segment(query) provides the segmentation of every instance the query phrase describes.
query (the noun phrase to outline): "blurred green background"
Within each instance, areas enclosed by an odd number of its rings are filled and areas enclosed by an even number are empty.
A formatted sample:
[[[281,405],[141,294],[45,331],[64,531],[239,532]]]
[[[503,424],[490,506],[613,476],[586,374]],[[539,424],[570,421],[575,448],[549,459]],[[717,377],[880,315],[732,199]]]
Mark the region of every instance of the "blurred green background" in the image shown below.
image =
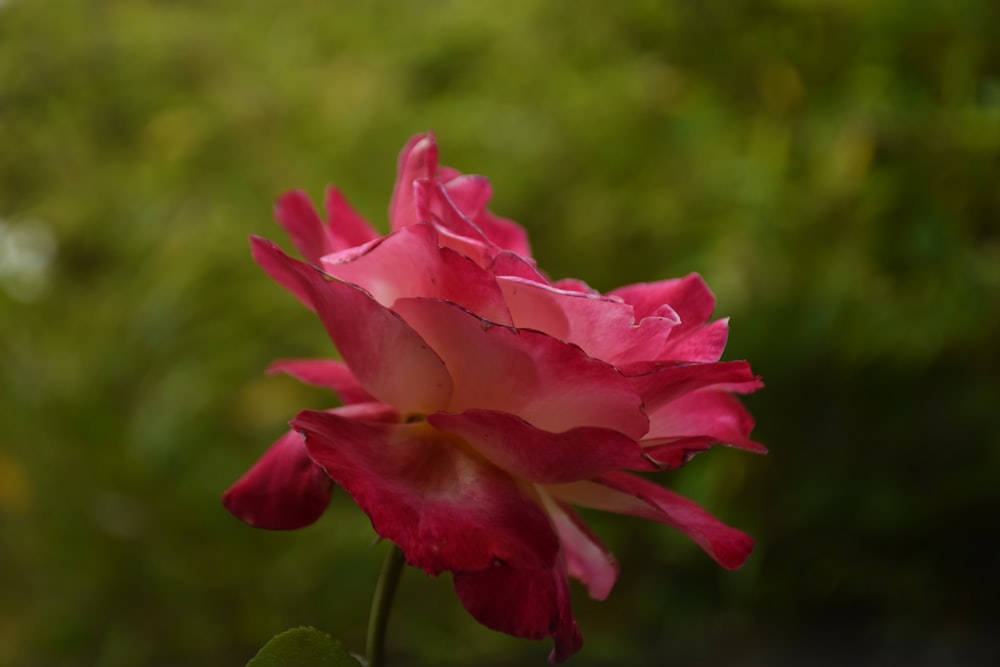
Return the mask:
[[[553,277],[579,276],[600,289],[700,271],[719,296],[718,315],[733,317],[729,359],[748,358],[769,386],[748,399],[769,457],[717,450],[662,480],[758,538],[758,549],[744,570],[725,573],[684,538],[643,520],[587,515],[622,562],[622,579],[608,601],[596,604],[574,585],[575,608],[587,643],[572,665],[986,665],[1000,658],[999,626],[1000,400],[1000,4],[989,0],[715,0],[400,2],[9,0],[0,3],[0,666],[242,665],[271,635],[298,624],[317,625],[361,650],[368,604],[382,555],[366,518],[343,493],[317,526],[289,534],[252,530],[225,513],[219,498],[302,408],[328,408],[330,396],[262,372],[274,357],[328,355],[331,348],[317,321],[254,266],[245,239],[253,232],[288,243],[270,217],[277,196],[300,186],[317,198],[332,181],[383,231],[398,150],[416,131],[436,130],[445,164],[491,177],[496,194],[492,209],[527,226],[539,261]],[[550,645],[509,638],[482,628],[462,611],[446,574],[435,580],[411,569],[404,577],[388,640],[394,666],[544,664]]]

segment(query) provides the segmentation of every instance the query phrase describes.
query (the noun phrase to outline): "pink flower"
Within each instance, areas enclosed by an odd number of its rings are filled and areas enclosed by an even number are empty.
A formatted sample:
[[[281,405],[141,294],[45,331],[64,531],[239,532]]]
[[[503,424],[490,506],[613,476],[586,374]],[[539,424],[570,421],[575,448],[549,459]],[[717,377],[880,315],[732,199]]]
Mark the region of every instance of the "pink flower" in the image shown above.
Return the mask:
[[[285,434],[224,497],[229,510],[254,527],[291,530],[314,522],[330,502],[331,480],[346,490],[369,516],[377,533],[401,547],[408,563],[433,575],[451,570],[460,602],[485,626],[524,638],[554,638],[553,662],[563,661],[579,649],[583,641],[571,610],[568,577],[579,579],[593,598],[606,599],[618,576],[618,563],[573,508],[579,506],[642,517],[674,527],[690,537],[724,568],[741,567],[753,547],[752,538],[726,525],[689,500],[628,471],[674,470],[718,442],[758,453],[766,450],[748,438],[754,421],[734,396],[763,386],[746,362],[719,362],[727,337],[727,320],[709,322],[715,300],[700,276],[627,286],[603,296],[577,280],[550,281],[536,266],[523,228],[486,210],[492,193],[488,180],[440,166],[433,135],[416,136],[403,150],[390,211],[392,233],[382,237],[332,188],[327,192],[325,224],[302,191],[281,198],[276,216],[308,263],[293,260],[268,240],[252,238],[253,257],[265,270],[319,316],[343,360],[278,361],[271,369],[335,391],[344,405],[328,411],[301,411]]]

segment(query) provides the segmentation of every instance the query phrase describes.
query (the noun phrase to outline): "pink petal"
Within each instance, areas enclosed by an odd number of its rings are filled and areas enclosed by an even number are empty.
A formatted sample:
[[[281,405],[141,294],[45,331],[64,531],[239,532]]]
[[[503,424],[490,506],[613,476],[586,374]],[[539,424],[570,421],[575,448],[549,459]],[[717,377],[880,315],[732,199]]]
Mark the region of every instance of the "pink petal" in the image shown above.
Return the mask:
[[[328,229],[332,244],[331,251],[334,252],[364,244],[381,236],[360,214],[355,211],[341,192],[336,187],[327,187],[325,204],[328,217]]]
[[[491,258],[490,270],[497,276],[507,276],[519,278],[533,282],[547,285],[551,282],[537,267],[533,260],[509,251],[501,251]]]
[[[578,482],[573,484],[545,487],[553,497],[563,501],[595,509],[637,516],[666,524],[679,530],[692,539],[722,566],[728,569],[738,569],[750,555],[754,542],[748,535],[726,525],[695,503],[642,478],[619,472],[610,472],[591,482]]]
[[[390,206],[389,216],[393,230],[427,220],[419,216],[414,199],[414,182],[419,179],[450,180],[459,174],[456,170],[438,166],[438,147],[433,133],[414,136],[406,145],[400,155],[397,178]]]
[[[715,307],[715,298],[705,282],[698,274],[691,274],[686,277],[661,281],[653,283],[640,283],[615,289],[608,295],[619,297],[634,307],[637,320],[652,315],[662,304],[669,304],[681,319],[677,334],[704,324],[711,316]]]
[[[280,198],[276,206],[275,215],[279,223],[285,228],[297,249],[308,262],[318,266],[321,256],[374,239],[378,235],[360,215],[353,210],[340,192],[332,187],[327,190],[326,207],[330,224],[324,224],[307,194],[300,190],[293,191]]]
[[[389,307],[399,298],[429,296],[452,301],[492,321],[510,324],[510,318],[502,293],[493,276],[470,259],[450,249],[438,247],[438,233],[429,224],[417,223],[401,229],[382,239],[380,243],[371,245],[361,254],[340,262],[337,256],[324,257],[322,266],[328,274],[364,289],[383,305]]]
[[[444,360],[454,383],[451,405],[445,410],[455,413],[475,408],[505,412],[519,416],[539,428],[555,433],[581,426],[601,427],[619,431],[637,440],[647,431],[648,422],[631,382],[606,363],[589,357],[578,348],[536,331],[515,329],[494,324],[454,305],[440,300],[416,298],[398,300],[394,308]]]
[[[489,410],[471,409],[460,414],[436,413],[428,416],[428,422],[440,430],[458,435],[492,463],[521,479],[542,483],[561,483],[591,478],[608,471],[619,469],[646,470],[654,469],[643,455],[643,450],[635,441],[619,432],[603,428],[580,427],[561,433],[552,433],[538,429],[517,416]]]
[[[689,393],[665,404],[650,412],[650,428],[645,440],[707,437],[712,441],[727,444],[765,454],[766,448],[750,440],[749,436],[754,426],[754,420],[739,400],[729,392],[709,388]]]
[[[263,266],[276,267],[284,282],[296,293],[301,293],[315,308],[343,359],[365,390],[380,401],[393,406],[402,413],[430,413],[448,406],[453,387],[452,382],[444,363],[398,315],[382,306],[361,289],[337,279],[327,278],[319,270],[289,257],[272,243],[255,238],[254,255]]]
[[[549,658],[550,664],[565,661],[582,647],[582,637],[572,613],[568,582],[565,572],[559,566],[543,569],[520,569],[498,564],[481,571],[454,573],[455,591],[465,607],[476,620],[489,628],[515,636],[532,639],[552,637],[555,645]]]
[[[285,373],[304,383],[329,389],[335,392],[345,404],[364,403],[371,402],[375,400],[360,384],[344,362],[328,359],[285,359],[273,362],[268,369],[268,373]]]
[[[748,363],[743,361],[694,364],[652,363],[636,364],[622,369],[623,374],[629,378],[643,399],[647,412],[652,413],[662,405],[676,399],[684,394],[711,386],[739,393],[751,393],[764,386],[759,377],[753,374]]]
[[[544,493],[545,507],[556,528],[562,549],[566,559],[568,574],[582,582],[593,599],[604,600],[609,596],[619,574],[618,563],[614,556],[592,532],[579,515],[570,506],[554,501]]]
[[[330,502],[332,487],[330,477],[308,457],[302,436],[294,431],[289,431],[272,445],[258,462],[224,494],[223,503],[232,514],[252,526],[274,530],[290,530],[310,525],[320,517]]]
[[[441,228],[453,234],[467,238],[483,244],[490,250],[490,254],[495,254],[495,245],[475,223],[461,212],[451,200],[446,189],[440,182],[430,179],[418,179],[414,184],[414,204],[419,220],[432,223],[436,228]]]
[[[640,326],[636,324],[632,306],[618,300],[557,289],[553,287],[513,277],[498,277],[497,282],[502,290],[515,326],[542,331],[560,340],[576,344],[588,354],[614,365],[623,362],[652,359],[656,357],[677,321],[676,317],[661,316],[644,318]]]
[[[619,297],[634,307],[637,320],[656,314],[658,308],[668,304],[679,318],[679,324],[673,329],[663,350],[653,359],[698,362],[714,362],[721,358],[728,337],[728,320],[722,320],[705,326],[715,307],[715,297],[699,274],[690,274],[684,278],[626,286],[613,291],[608,295]]]
[[[370,518],[377,533],[399,545],[409,563],[434,575],[445,570],[483,569],[498,561],[524,567],[543,568],[553,564],[559,545],[545,513],[517,481],[496,468],[468,455],[454,437],[438,432],[425,423],[401,424],[362,423],[323,412],[303,411],[293,422],[293,426],[304,433],[309,454],[329,475],[349,493]]]
[[[531,251],[527,233],[522,227],[513,221],[498,217],[487,210],[487,206],[492,197],[492,188],[488,179],[482,176],[470,175],[462,175],[445,183],[449,197],[460,211],[481,229],[493,244],[525,257],[531,257]]]
[[[299,278],[298,271],[285,254],[277,245],[270,241],[256,236],[250,236],[253,258],[269,276],[298,298],[310,310],[316,310],[309,292]]]

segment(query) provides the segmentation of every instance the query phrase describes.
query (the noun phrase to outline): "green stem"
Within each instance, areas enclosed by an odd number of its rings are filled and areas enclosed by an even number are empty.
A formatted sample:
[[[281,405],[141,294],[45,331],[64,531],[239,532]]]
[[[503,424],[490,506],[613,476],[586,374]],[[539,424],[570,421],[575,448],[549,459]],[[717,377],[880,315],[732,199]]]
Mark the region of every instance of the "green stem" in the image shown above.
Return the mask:
[[[367,641],[367,661],[368,667],[385,667],[385,640],[386,630],[393,600],[405,561],[403,554],[399,547],[390,542],[389,550],[385,557],[375,591],[369,619]]]

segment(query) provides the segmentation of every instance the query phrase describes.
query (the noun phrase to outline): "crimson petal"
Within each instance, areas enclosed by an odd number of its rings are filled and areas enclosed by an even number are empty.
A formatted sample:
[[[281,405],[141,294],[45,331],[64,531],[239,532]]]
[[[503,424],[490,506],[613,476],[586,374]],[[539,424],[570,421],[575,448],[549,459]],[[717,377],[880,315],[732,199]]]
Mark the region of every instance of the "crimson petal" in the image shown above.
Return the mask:
[[[644,456],[642,448],[632,439],[619,432],[604,428],[581,427],[560,433],[551,433],[537,428],[519,417],[506,413],[489,410],[471,409],[460,414],[436,413],[428,416],[428,422],[437,428],[458,435],[494,464],[520,478],[537,483],[562,483],[590,478],[615,469],[650,470],[654,468]]]
[[[567,575],[561,566],[542,569],[521,569],[498,564],[485,570],[470,572],[455,572],[454,584],[457,595],[470,614],[478,621],[489,628],[519,637],[532,639],[553,638],[554,647],[549,659],[550,664],[564,661],[582,648],[582,637],[572,613]]]
[[[425,423],[403,424],[362,423],[325,412],[303,411],[293,422],[293,427],[305,433],[308,454],[353,497],[370,518],[377,533],[399,545],[409,563],[434,575],[445,570],[481,570],[498,561],[519,567],[546,568],[555,561],[559,544],[545,512],[517,481],[500,470],[466,453],[454,436],[441,433]]]
[[[292,530],[310,525],[320,517],[330,502],[332,487],[330,477],[309,458],[301,433],[290,431],[279,439],[247,473],[223,495],[223,504],[233,515],[252,526],[273,530]]]
[[[744,533],[726,525],[694,502],[642,478],[619,472],[610,472],[592,481],[545,487],[553,497],[568,503],[606,511],[637,516],[659,522],[678,529],[694,541],[722,566],[728,569],[740,568],[753,550],[754,540]]]
[[[345,362],[365,389],[378,400],[393,406],[402,413],[429,413],[447,406],[452,392],[453,384],[444,363],[400,317],[380,304],[358,287],[334,278],[328,278],[319,270],[289,257],[272,242],[254,238],[254,255],[261,264],[274,269],[284,285],[313,305]]]
[[[541,429],[558,432],[581,426],[601,427],[620,431],[637,440],[648,430],[648,423],[638,396],[628,380],[606,363],[589,357],[579,348],[537,331],[510,328],[487,321],[453,304],[436,299],[414,298],[397,300],[394,308],[445,361],[455,386],[449,411],[455,413],[470,409],[487,409],[515,414]]]

